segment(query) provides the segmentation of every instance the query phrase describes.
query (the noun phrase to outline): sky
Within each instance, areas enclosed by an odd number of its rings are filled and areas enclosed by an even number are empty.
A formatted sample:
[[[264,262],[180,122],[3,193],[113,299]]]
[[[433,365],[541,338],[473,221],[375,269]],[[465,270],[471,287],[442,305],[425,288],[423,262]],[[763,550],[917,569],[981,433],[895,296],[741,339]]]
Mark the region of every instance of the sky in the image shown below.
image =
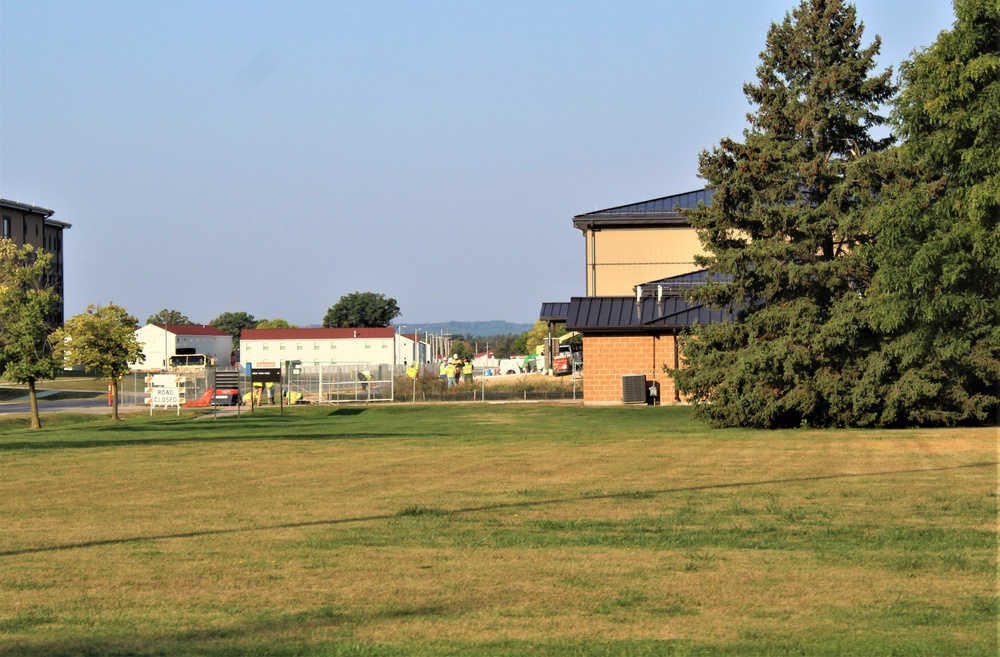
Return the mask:
[[[333,0],[0,0],[0,197],[55,210],[53,218],[73,225],[64,235],[66,316],[113,301],[141,321],[162,309],[178,310],[196,323],[207,323],[224,312],[247,312],[259,320],[279,318],[300,326],[317,325],[342,295],[371,291],[397,300],[400,324],[461,321],[535,322],[542,303],[585,295],[584,238],[572,225],[573,215],[702,188],[696,160],[725,137],[742,138],[749,106],[742,85],[753,81],[768,28],[798,4],[789,0],[444,1]],[[953,24],[954,14],[947,0],[857,0],[867,46],[877,33],[883,40],[878,69],[894,68]]]

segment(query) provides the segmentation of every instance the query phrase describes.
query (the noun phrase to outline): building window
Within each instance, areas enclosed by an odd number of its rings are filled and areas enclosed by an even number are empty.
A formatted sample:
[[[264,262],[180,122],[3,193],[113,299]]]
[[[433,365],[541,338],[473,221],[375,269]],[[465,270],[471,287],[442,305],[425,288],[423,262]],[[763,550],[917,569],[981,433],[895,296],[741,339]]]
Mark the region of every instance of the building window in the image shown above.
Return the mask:
[[[319,342],[315,342],[314,345],[314,350],[319,350],[320,348],[320,344]]]
[[[365,349],[367,350],[371,348],[371,344],[369,342],[365,342]]]
[[[269,346],[266,342],[262,347],[262,350],[267,351],[265,350],[269,350]]]
[[[296,349],[298,350],[302,350],[303,348],[303,344],[300,342],[299,341],[296,345]]]
[[[249,352],[250,350],[251,352],[253,347],[251,344],[247,344],[245,347],[245,350]]]
[[[2,216],[2,237],[4,238],[11,239],[11,220],[9,216]]]
[[[285,343],[280,343],[279,346],[279,350],[284,351],[285,349]]]

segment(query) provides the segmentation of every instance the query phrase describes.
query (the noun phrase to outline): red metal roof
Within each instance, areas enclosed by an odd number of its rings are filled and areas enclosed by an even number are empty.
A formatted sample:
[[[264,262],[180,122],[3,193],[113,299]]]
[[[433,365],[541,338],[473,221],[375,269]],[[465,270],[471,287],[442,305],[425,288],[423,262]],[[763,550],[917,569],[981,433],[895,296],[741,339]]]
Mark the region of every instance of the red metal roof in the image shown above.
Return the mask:
[[[215,327],[208,325],[186,324],[167,325],[163,324],[157,324],[155,325],[174,335],[193,336],[228,336],[229,334]]]
[[[241,334],[241,340],[289,340],[344,339],[357,338],[361,339],[392,338],[395,334],[395,329],[391,327],[384,328],[310,328],[288,329],[244,329]]]

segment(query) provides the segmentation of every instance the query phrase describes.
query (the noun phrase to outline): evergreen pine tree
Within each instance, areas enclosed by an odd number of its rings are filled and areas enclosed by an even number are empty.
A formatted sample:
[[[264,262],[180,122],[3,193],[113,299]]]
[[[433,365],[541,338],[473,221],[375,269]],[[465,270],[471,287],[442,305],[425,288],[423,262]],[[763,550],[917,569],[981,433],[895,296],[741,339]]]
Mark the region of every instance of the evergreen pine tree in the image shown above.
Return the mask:
[[[890,69],[872,76],[881,40],[862,46],[863,28],[853,7],[838,0],[805,0],[779,23],[772,23],[757,72],[758,83],[744,85],[744,93],[754,107],[742,143],[729,138],[700,156],[699,174],[714,192],[712,204],[687,213],[688,220],[697,229],[707,254],[695,261],[709,270],[713,282],[694,293],[697,300],[738,311],[734,322],[698,327],[683,342],[686,368],[672,372],[680,390],[696,402],[698,416],[718,426],[753,426],[844,425],[853,423],[852,394],[866,356],[878,347],[873,335],[860,322],[861,294],[871,273],[859,249],[868,239],[862,227],[863,207],[876,192],[867,159],[891,146],[891,137],[875,138],[871,130],[888,122],[878,111],[895,93]]]
[[[1000,5],[994,0],[958,0],[953,30],[942,32],[932,46],[920,52],[901,68],[902,93],[896,104],[896,131],[905,142],[882,166],[889,183],[882,189],[867,226],[874,240],[865,250],[876,271],[865,301],[870,323],[883,337],[883,347],[868,360],[864,380],[855,393],[860,422],[882,425],[941,424],[991,420],[998,411],[1000,392]]]

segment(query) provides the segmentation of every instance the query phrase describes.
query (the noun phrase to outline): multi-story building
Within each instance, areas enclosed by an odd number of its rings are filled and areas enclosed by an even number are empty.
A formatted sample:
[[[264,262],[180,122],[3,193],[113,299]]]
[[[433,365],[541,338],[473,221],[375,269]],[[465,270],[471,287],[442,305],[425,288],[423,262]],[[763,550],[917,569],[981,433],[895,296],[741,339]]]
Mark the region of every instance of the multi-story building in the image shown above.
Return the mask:
[[[288,361],[298,362],[305,367],[344,365],[385,365],[396,368],[418,362],[425,362],[427,345],[419,341],[418,335],[398,333],[394,327],[380,328],[300,328],[278,329],[244,329],[241,334],[240,353],[242,364],[265,367],[279,366]]]
[[[595,211],[573,217],[573,226],[582,232],[585,240],[586,297],[631,295],[636,284],[687,273],[695,269],[694,256],[704,252],[696,233],[679,210],[696,208],[700,202],[711,205],[712,190],[703,189]]]
[[[51,283],[62,300],[64,296],[63,259],[63,231],[71,227],[70,224],[52,219],[54,211],[46,208],[0,198],[0,238],[12,240],[17,245],[30,245],[35,248],[53,254],[50,275]],[[53,318],[60,326],[64,320],[64,303],[61,301],[58,317]]]
[[[679,210],[694,208],[700,203],[711,204],[712,190],[699,190],[573,216],[573,224],[585,236],[586,295],[566,302],[544,303],[539,318],[552,324],[564,322],[567,330],[579,332],[583,337],[585,383],[584,398],[586,404],[620,404],[636,400],[626,398],[627,382],[643,376],[647,385],[655,386],[658,399],[668,403],[683,401],[666,370],[683,366],[678,341],[679,336],[693,325],[732,320],[732,314],[716,311],[703,304],[690,304],[685,298],[684,291],[705,282],[706,272],[698,271],[693,258],[704,253],[696,232]]]
[[[148,324],[134,331],[137,340],[142,346],[144,358],[143,363],[130,363],[130,369],[137,371],[165,371],[169,369],[171,357],[179,355],[204,355],[209,362],[223,367],[235,364],[235,354],[232,348],[232,336],[210,325],[183,324],[185,325]]]

